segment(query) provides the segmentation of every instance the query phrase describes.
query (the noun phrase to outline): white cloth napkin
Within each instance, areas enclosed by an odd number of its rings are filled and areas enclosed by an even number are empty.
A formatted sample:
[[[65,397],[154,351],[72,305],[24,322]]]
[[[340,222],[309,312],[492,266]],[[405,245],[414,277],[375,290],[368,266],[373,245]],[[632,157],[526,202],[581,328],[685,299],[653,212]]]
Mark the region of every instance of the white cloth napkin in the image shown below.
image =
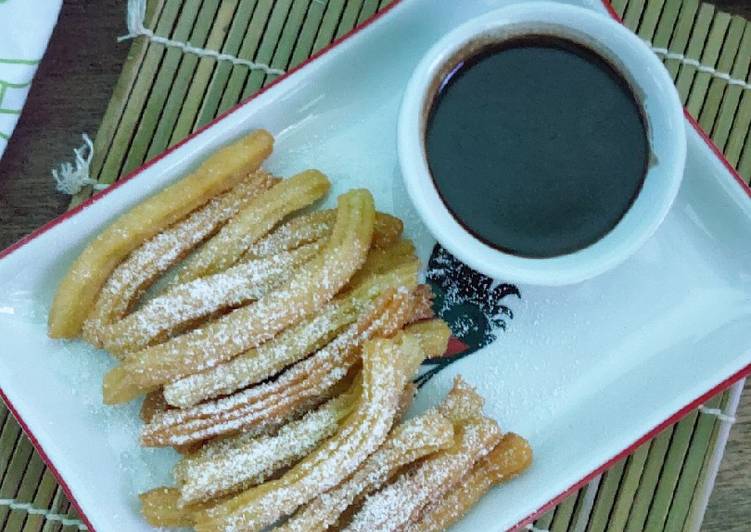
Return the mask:
[[[20,115],[34,75],[45,50],[59,13],[62,0],[0,0],[0,158]]]

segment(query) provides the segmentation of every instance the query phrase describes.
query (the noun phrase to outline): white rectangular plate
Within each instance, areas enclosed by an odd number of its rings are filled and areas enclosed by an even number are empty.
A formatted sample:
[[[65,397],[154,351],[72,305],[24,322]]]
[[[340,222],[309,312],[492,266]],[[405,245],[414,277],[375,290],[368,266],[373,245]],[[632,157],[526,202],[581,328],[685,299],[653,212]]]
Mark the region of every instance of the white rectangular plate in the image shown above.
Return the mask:
[[[640,252],[617,269],[588,282],[565,288],[519,287],[521,298],[504,298],[515,314],[495,342],[449,366],[421,390],[415,408],[420,411],[448,390],[453,375],[460,372],[488,398],[487,410],[506,428],[528,437],[536,454],[533,467],[520,478],[491,492],[456,529],[461,530],[502,530],[525,522],[706,398],[751,372],[751,338],[747,332],[751,309],[751,205],[747,189],[688,121],[689,155],[683,188],[666,222]],[[148,530],[138,511],[137,492],[171,481],[168,472],[176,457],[172,451],[139,448],[137,405],[112,408],[101,407],[101,376],[113,364],[107,356],[79,342],[52,341],[46,337],[46,313],[57,282],[86,242],[119,214],[178,177],[218,147],[252,129],[264,126],[279,139],[268,167],[282,176],[312,166],[325,171],[335,184],[332,195],[362,185],[372,190],[379,208],[403,217],[425,260],[434,244],[412,212],[400,183],[395,150],[395,122],[401,92],[415,63],[431,43],[462,21],[511,2],[504,0],[461,1],[402,0],[370,23],[177,147],[74,211],[52,222],[0,256],[0,384],[3,396],[80,508],[89,528],[103,530]],[[575,0],[579,3],[607,12],[596,0]]]

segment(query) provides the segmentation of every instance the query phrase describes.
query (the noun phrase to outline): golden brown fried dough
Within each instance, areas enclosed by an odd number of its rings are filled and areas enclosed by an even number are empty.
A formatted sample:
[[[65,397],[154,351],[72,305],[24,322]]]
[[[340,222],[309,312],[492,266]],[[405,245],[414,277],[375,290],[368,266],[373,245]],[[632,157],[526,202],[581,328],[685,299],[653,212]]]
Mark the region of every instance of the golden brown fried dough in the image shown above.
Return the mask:
[[[400,291],[392,291],[383,296],[352,325],[347,328],[328,345],[309,358],[294,365],[272,382],[256,386],[227,397],[185,409],[172,411],[156,418],[142,430],[142,443],[147,446],[179,445],[237,432],[274,421],[325,393],[343,379],[359,358],[359,347],[366,341],[378,335],[390,336],[400,329],[409,319],[414,303],[411,294]]]
[[[165,386],[165,397],[169,403],[182,408],[186,408],[210,399],[229,394],[272,376],[328,344],[343,328],[353,323],[357,318],[359,311],[367,303],[349,299],[330,303],[320,313],[305,321],[282,332],[267,342],[229,361],[199,373],[185,377]]]
[[[143,422],[148,423],[159,413],[161,413],[167,410],[168,406],[161,391],[157,390],[146,395],[142,404],[140,411],[140,417]]]
[[[101,288],[117,265],[141,244],[207,202],[213,197],[231,188],[252,172],[258,169],[263,160],[272,152],[273,137],[265,130],[257,130],[244,138],[218,151],[210,157],[191,174],[140,203],[121,216],[91,242],[74,262],[59,286],[49,313],[48,333],[51,338],[71,338],[79,335],[83,323],[90,313]]]
[[[130,400],[163,384],[214,366],[266,341],[282,330],[320,309],[344,286],[365,261],[373,233],[374,210],[372,196],[366,190],[354,190],[340,196],[336,227],[323,252],[295,273],[285,288],[270,292],[254,303],[236,310],[213,322],[163,343],[132,354],[122,365],[112,370],[105,376],[104,397],[106,403],[111,404]]]
[[[258,299],[290,278],[297,267],[311,259],[322,249],[322,241],[271,256],[242,262],[224,271],[175,286],[163,294],[149,301],[139,309],[105,329],[103,345],[106,349],[115,355],[123,355],[165,340],[176,333],[182,332],[202,320],[225,310],[238,307]]]
[[[136,304],[143,294],[155,281],[204,240],[212,235],[233,216],[253,197],[279,181],[266,172],[260,170],[250,175],[232,189],[212,199],[205,205],[150,239],[136,249],[113,271],[100,292],[93,310],[83,325],[82,334],[85,340],[98,347],[102,347],[104,337],[110,325],[124,317]]]
[[[275,434],[258,437],[220,453],[202,453],[198,456],[184,458],[176,465],[174,473],[180,492],[179,504],[184,505],[213,499],[221,495],[234,493],[262,483],[282,468],[293,464],[303,458],[316,448],[321,442],[335,433],[343,421],[354,409],[362,389],[362,381],[358,379],[349,391],[332,399],[317,409],[307,413],[300,419],[286,424]]]
[[[396,481],[369,497],[345,530],[352,532],[361,531],[392,531],[401,530],[418,519],[421,511],[433,499],[444,496],[478,461],[489,453],[501,440],[501,433],[496,422],[486,417],[477,417],[476,403],[469,390],[462,390],[441,407],[441,412],[454,422],[455,439],[452,446],[425,459],[414,468],[401,475]]]
[[[285,251],[293,250],[300,246],[328,238],[332,232],[336,218],[336,210],[324,210],[297,216],[277,228],[268,235],[249,247],[245,254],[245,258],[252,258],[273,255]],[[374,232],[371,246],[376,249],[388,247],[397,242],[402,232],[403,226],[401,220],[393,216],[379,212],[377,212],[374,224]]]
[[[280,478],[248,490],[219,505],[197,514],[196,529],[203,532],[236,528],[252,531],[260,530],[344,480],[385,440],[394,420],[402,391],[423,359],[422,350],[418,339],[401,333],[393,340],[375,340],[366,344],[363,350],[363,390],[357,408],[335,435]]]
[[[160,487],[144,493],[139,496],[141,503],[142,513],[149,524],[155,527],[168,527],[173,528],[193,526],[193,517],[196,512],[204,510],[210,506],[220,503],[223,499],[215,499],[209,504],[197,504],[184,507],[178,506],[179,492],[176,488]]]
[[[506,433],[500,442],[486,457],[481,460],[442,498],[430,502],[422,511],[417,521],[405,529],[410,532],[442,532],[462,518],[493,486],[510,480],[528,468],[532,460],[532,451],[525,439],[513,433]]]
[[[417,266],[416,262],[392,271],[373,275],[359,284],[357,289],[338,297],[315,315],[295,326],[285,330],[267,342],[226,362],[204,371],[185,377],[165,386],[164,395],[169,404],[183,408],[223,395],[228,395],[237,390],[259,382],[276,374],[324,346],[345,327],[353,323],[361,311],[382,293],[388,290],[414,286],[416,282]],[[412,320],[426,319],[425,307],[429,307],[432,295],[418,287],[421,292],[415,299],[419,305]]]
[[[341,515],[354,503],[381,487],[403,467],[425,456],[449,447],[454,441],[453,425],[435,409],[423,415],[406,421],[395,427],[381,447],[349,478],[337,487],[322,494],[298,511],[283,525],[279,528],[279,532],[308,532],[325,530],[336,525]]]
[[[265,235],[288,215],[310,205],[325,196],[331,185],[324,174],[316,170],[307,170],[281,182],[255,198],[221,229],[218,234],[207,242],[185,261],[177,276],[177,283],[182,283],[225,270],[237,263],[252,244]]]

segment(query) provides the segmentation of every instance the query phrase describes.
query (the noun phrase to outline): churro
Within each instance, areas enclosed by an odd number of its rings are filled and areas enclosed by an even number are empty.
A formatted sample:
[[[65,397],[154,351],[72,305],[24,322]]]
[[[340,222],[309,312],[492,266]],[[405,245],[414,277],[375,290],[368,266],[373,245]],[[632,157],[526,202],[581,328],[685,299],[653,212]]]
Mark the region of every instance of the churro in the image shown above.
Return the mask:
[[[265,235],[288,215],[305,207],[322,198],[329,190],[330,184],[325,175],[315,170],[307,170],[283,181],[256,197],[231,220],[214,236],[185,261],[177,276],[177,283],[182,283],[227,269],[236,263],[253,243]]]
[[[320,313],[297,325],[285,330],[267,342],[229,361],[199,373],[187,376],[165,386],[164,395],[169,404],[182,408],[186,408],[206,400],[228,394],[261,381],[275,374],[328,344],[343,328],[354,322],[357,318],[359,308],[348,300],[329,304]]]
[[[158,414],[166,411],[169,406],[166,401],[161,391],[154,391],[146,395],[142,404],[139,414],[142,421],[148,423]]]
[[[175,467],[174,476],[180,491],[180,505],[213,499],[220,495],[236,492],[261,483],[283,467],[291,465],[307,455],[321,442],[335,433],[342,421],[354,408],[362,386],[358,380],[349,391],[332,399],[317,409],[309,412],[300,419],[283,426],[276,434],[256,438],[219,454],[204,453],[200,456],[183,458]]]
[[[454,400],[455,407],[445,405],[440,409],[454,422],[455,438],[452,446],[425,459],[414,468],[403,474],[394,482],[368,498],[345,530],[352,532],[359,531],[371,532],[375,531],[400,530],[417,520],[420,512],[430,501],[447,493],[477,461],[489,453],[501,441],[501,433],[496,422],[486,417],[477,417],[477,412],[472,402],[466,405]]]
[[[388,247],[397,241],[401,236],[403,229],[403,224],[402,220],[394,216],[384,213],[378,212],[374,224],[374,236],[372,244],[373,248],[378,249]]]
[[[141,511],[148,523],[155,527],[192,527],[192,523],[191,512],[179,507],[178,502],[180,494],[176,488],[159,487],[144,493],[139,496],[141,504]]]
[[[279,181],[266,172],[260,170],[250,175],[232,189],[210,200],[207,204],[193,212],[185,218],[161,232],[137,248],[115,269],[102,287],[93,310],[84,323],[82,330],[83,339],[101,348],[106,328],[124,317],[159,276],[166,272],[196,246],[213,234],[245,205],[251,198]]]
[[[298,216],[283,224],[266,236],[250,246],[243,255],[247,258],[267,256],[286,251],[329,237],[333,229],[336,218],[336,210],[324,210]],[[375,217],[372,247],[378,249],[390,246],[398,241],[403,229],[403,225],[400,219],[384,213],[377,212]]]
[[[494,486],[513,478],[528,468],[532,460],[532,452],[527,441],[514,433],[506,433],[500,442],[486,457],[481,460],[442,498],[431,501],[420,513],[420,517],[405,529],[410,532],[442,532],[460,519]]]
[[[423,415],[406,421],[393,429],[384,443],[349,479],[333,489],[322,494],[298,511],[283,525],[279,528],[279,532],[301,532],[325,530],[336,525],[341,515],[357,500],[361,499],[382,486],[403,467],[425,456],[449,447],[453,442],[454,433],[452,423],[435,409]]]
[[[196,515],[196,527],[197,531],[222,530],[229,528],[241,528],[245,530],[260,530],[336,485],[352,473],[385,439],[391,427],[403,389],[423,359],[423,353],[418,339],[402,332],[393,340],[378,339],[367,343],[363,349],[363,390],[356,409],[347,419],[337,433],[279,479],[248,490],[218,505]]]
[[[336,218],[336,211],[331,209],[298,215],[280,225],[271,232],[251,245],[244,253],[244,258],[264,257],[295,249],[300,246],[328,238],[333,228]]]
[[[373,231],[374,210],[372,196],[366,190],[354,190],[340,196],[335,229],[322,252],[291,278],[284,289],[271,291],[254,303],[238,309],[204,326],[155,346],[149,347],[133,354],[120,366],[112,370],[104,377],[104,400],[109,404],[128,401],[163,384],[216,365],[264,342],[282,330],[323,307],[349,280],[365,261]]]
[[[321,250],[323,242],[315,242],[290,251],[271,256],[243,262],[224,271],[175,286],[164,294],[149,301],[141,308],[106,329],[103,346],[113,354],[125,354],[160,342],[175,334],[183,331],[200,320],[215,315],[223,310],[236,308],[257,299],[289,278],[297,267],[311,259]]]
[[[245,430],[250,427],[266,423],[296,408],[301,404],[324,393],[342,379],[359,358],[359,345],[379,334],[387,336],[395,333],[408,321],[415,303],[411,293],[401,290],[383,294],[355,323],[348,327],[326,346],[310,357],[294,365],[272,382],[256,386],[224,398],[183,409],[166,412],[145,426],[142,432],[142,443],[147,446],[179,445]]]
[[[57,289],[49,314],[48,333],[51,338],[71,338],[79,335],[83,323],[90,313],[101,288],[113,270],[132,251],[149,239],[207,202],[213,197],[231,188],[252,172],[258,169],[261,163],[271,152],[274,138],[265,130],[257,130],[244,138],[218,151],[207,159],[191,174],[140,203],[117,219],[91,242],[74,262]]]
[[[443,530],[459,519],[494,485],[514,477],[529,466],[532,455],[526,440],[514,434],[502,435],[495,421],[483,415],[483,399],[459,377],[443,403],[414,418],[403,420],[418,387],[414,377],[422,361],[445,353],[451,332],[445,322],[434,318],[432,289],[417,282],[420,265],[412,242],[402,238],[403,222],[377,210],[368,190],[353,190],[339,196],[336,209],[308,212],[304,210],[327,193],[331,185],[324,174],[311,169],[283,181],[258,168],[274,146],[271,135],[261,129],[209,157],[195,172],[125,213],[88,245],[61,283],[49,315],[49,336],[70,338],[78,334],[121,359],[104,377],[104,403],[121,403],[143,395],[141,445],[148,447],[172,447],[183,455],[173,469],[175,486],[156,488],[140,495],[143,515],[150,524],[161,527],[193,527],[200,532],[219,530],[258,531],[281,522],[280,532],[411,530],[423,532]]]
[[[356,289],[339,297],[327,305],[316,315],[286,330],[260,346],[212,368],[180,379],[164,387],[164,395],[168,403],[178,407],[185,408],[206,400],[228,394],[274,375],[324,346],[341,330],[355,321],[358,315],[366,305],[388,289],[416,286],[417,262],[406,267],[379,274],[375,274],[361,282]],[[416,312],[415,320],[432,317],[429,294],[425,293],[415,299],[421,306]]]
[[[355,286],[361,283],[372,275],[382,273],[393,270],[402,265],[410,263],[417,260],[414,245],[410,240],[398,240],[382,248],[372,247],[369,253],[366,261],[362,268],[355,273],[350,281],[350,286]]]
[[[148,491],[139,496],[142,514],[149,524],[155,527],[167,527],[171,528],[192,527],[194,514],[220,502],[222,499],[214,500],[209,503],[199,503],[183,507],[178,504],[180,494],[176,488],[160,487]]]

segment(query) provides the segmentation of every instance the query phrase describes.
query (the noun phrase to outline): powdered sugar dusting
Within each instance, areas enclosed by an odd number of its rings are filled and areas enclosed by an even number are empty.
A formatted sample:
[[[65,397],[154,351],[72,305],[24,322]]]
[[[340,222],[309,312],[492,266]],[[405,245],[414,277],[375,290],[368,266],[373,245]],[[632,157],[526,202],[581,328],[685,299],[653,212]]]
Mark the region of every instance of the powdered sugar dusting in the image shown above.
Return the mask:
[[[366,213],[354,196],[349,205],[342,208],[334,231],[323,252],[310,262],[308,267],[298,270],[285,287],[268,293],[255,303],[238,309],[217,320],[183,335],[132,355],[122,367],[127,374],[134,376],[141,386],[156,386],[216,365],[266,341],[285,328],[298,322],[306,316],[320,309],[346,284],[353,273],[363,265],[370,243],[370,234],[362,235],[358,229]]]
[[[176,286],[163,295],[150,300],[140,309],[115,324],[106,331],[105,347],[114,351],[130,351],[141,348],[174,332],[178,332],[194,321],[211,315],[223,309],[236,307],[259,298],[288,279],[297,267],[314,256],[320,251],[323,243],[312,243],[295,250],[260,259],[245,261],[225,271]]]
[[[186,377],[166,386],[164,390],[165,398],[170,404],[184,408],[194,405],[201,401],[228,394],[269,377],[301,359],[330,341],[341,328],[350,324],[356,319],[355,309],[343,302],[335,302],[328,305],[316,316],[292,328],[286,330],[262,345],[227,362],[205,371]]]
[[[500,431],[496,423],[488,419],[479,419],[470,421],[458,427],[457,443],[454,448],[441,452],[423,462],[414,470],[403,475],[392,484],[368,498],[362,508],[355,516],[346,530],[350,532],[396,531],[409,524],[429,501],[446,493],[472,466],[475,462],[490,451],[500,441]]]
[[[333,487],[356,469],[385,439],[393,421],[402,389],[411,375],[404,372],[414,368],[399,368],[393,364],[399,361],[400,353],[395,343],[379,343],[380,349],[365,350],[363,376],[364,374],[363,392],[356,411],[341,430],[280,480],[271,482],[263,492],[246,494],[240,510],[233,512],[223,520],[229,530],[259,530],[313,498],[321,491]],[[217,511],[211,513],[216,516],[221,514]]]
[[[336,221],[336,210],[324,210],[298,216],[279,227],[270,234],[249,247],[246,253],[246,257],[259,257],[272,255],[293,249],[305,244],[329,237]]]
[[[221,452],[195,458],[189,457],[182,460],[176,468],[175,475],[181,494],[181,503],[188,503],[211,498],[259,484],[280,468],[291,464],[308,454],[323,440],[334,433],[342,416],[347,412],[346,403],[349,397],[345,395],[331,400],[320,408],[308,413],[301,419],[290,423],[282,427],[277,434],[260,437]]]
[[[346,329],[329,344],[314,355],[290,368],[276,381],[248,389],[225,398],[181,410],[169,411],[157,417],[144,428],[142,438],[147,445],[151,441],[169,444],[182,444],[240,430],[269,416],[269,412],[281,410],[323,393],[344,377],[349,369],[357,361],[357,347],[393,323],[404,324],[409,312],[409,294],[399,293],[395,299],[398,306],[396,311],[387,312],[388,307],[376,304],[354,324]]]
[[[178,223],[156,235],[130,254],[112,273],[100,292],[93,315],[84,325],[84,336],[98,342],[101,328],[124,316],[151,283],[181,259],[186,253],[215,232],[234,215],[254,196],[271,185],[273,178],[263,171],[251,175],[228,192],[216,197]]]
[[[355,500],[379,488],[396,472],[403,466],[411,463],[419,458],[447,445],[453,441],[453,429],[451,423],[435,410],[416,418],[406,421],[394,429],[381,447],[347,480],[335,488],[322,494],[296,513],[280,528],[279,532],[305,532],[312,529],[323,530],[336,524],[339,517]]]

